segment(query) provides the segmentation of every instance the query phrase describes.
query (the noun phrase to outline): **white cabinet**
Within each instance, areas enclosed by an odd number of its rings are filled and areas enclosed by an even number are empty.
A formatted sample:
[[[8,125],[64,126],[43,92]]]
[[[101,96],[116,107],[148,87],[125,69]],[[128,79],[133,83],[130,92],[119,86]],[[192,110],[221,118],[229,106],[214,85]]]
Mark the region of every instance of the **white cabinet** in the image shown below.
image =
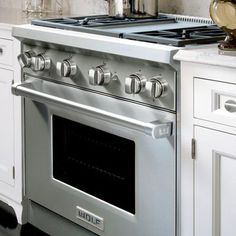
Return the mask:
[[[181,236],[232,236],[236,235],[236,227],[235,223],[236,215],[236,104],[236,57],[224,56],[218,54],[217,45],[213,45],[191,50],[183,50],[178,52],[174,59],[181,60],[181,166]]]
[[[0,131],[1,129],[0,136],[0,181],[13,186],[14,184],[14,146],[14,109],[13,97],[11,93],[11,86],[13,79],[13,72],[8,70],[2,69],[0,67],[0,109],[1,113],[0,118]]]
[[[236,228],[235,224],[236,214],[236,135],[229,134],[197,126],[195,126],[194,130],[196,142],[195,173],[194,172],[195,182],[195,202],[194,206],[195,212],[195,236],[232,236],[236,235]]]
[[[1,38],[0,39],[0,62],[2,65],[6,65],[11,66],[13,65],[13,50],[12,52],[13,46],[13,41],[9,39]]]
[[[11,37],[11,26],[1,25],[0,23],[0,200],[7,204],[14,209],[19,223],[23,223],[25,221],[25,217],[23,213],[23,188],[24,190],[23,181],[22,146],[21,142],[22,138],[21,103],[21,99],[12,95],[11,92],[11,84],[14,82],[20,82],[21,74],[19,66],[16,57],[16,55],[20,53],[20,43]]]

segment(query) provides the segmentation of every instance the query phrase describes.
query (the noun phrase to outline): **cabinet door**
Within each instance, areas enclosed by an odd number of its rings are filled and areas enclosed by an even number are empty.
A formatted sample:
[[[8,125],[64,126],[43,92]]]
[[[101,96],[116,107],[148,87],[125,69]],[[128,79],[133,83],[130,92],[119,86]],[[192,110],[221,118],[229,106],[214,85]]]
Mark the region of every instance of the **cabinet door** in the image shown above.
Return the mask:
[[[195,216],[195,236],[232,236],[236,235],[236,176],[236,135],[234,135],[195,126],[196,149],[195,172],[195,210],[194,208]]]
[[[13,72],[8,70],[0,69],[0,181],[10,185],[14,184],[13,174],[14,158],[14,126],[13,117],[14,113],[13,112],[13,97],[11,93],[11,85],[13,78]]]

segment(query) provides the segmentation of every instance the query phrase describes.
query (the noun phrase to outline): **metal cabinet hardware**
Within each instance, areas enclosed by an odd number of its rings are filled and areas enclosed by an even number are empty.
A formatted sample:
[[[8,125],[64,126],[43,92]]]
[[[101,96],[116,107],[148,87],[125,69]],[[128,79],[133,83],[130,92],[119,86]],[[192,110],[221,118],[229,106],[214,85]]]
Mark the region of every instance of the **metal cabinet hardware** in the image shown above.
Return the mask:
[[[232,113],[236,112],[236,101],[232,100],[227,100],[225,103],[225,108],[228,112]]]

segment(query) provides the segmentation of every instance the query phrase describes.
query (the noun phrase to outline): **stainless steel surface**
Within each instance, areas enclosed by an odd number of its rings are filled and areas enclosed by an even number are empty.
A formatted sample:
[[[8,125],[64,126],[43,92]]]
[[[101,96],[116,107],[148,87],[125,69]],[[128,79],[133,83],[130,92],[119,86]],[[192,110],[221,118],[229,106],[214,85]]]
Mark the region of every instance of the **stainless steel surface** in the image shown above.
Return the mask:
[[[41,41],[37,41],[36,33],[37,28],[24,36],[23,31],[20,37],[25,37],[22,48],[23,52],[33,50],[37,55],[43,52],[51,59],[51,67],[47,70],[34,71],[32,67],[23,68],[22,83],[13,86],[13,93],[24,96],[25,153],[26,163],[26,197],[32,204],[35,214],[29,214],[29,220],[43,227],[39,204],[46,214],[61,216],[67,219],[61,221],[62,229],[67,224],[68,230],[64,235],[71,235],[75,228],[68,222],[74,222],[80,230],[79,225],[98,235],[105,236],[133,235],[138,236],[148,235],[153,236],[177,236],[176,222],[177,194],[177,149],[176,106],[178,66],[172,57],[177,48],[132,41],[100,36],[96,37],[69,31],[65,34],[53,29],[43,31],[40,35]],[[60,117],[77,125],[82,125],[92,129],[102,131],[112,136],[128,140],[135,145],[134,184],[134,210],[129,211],[80,188],[59,179],[54,174],[54,135],[53,130],[56,125],[54,121],[55,116]],[[76,72],[71,77],[69,63],[61,64],[69,57],[69,62],[78,65]],[[75,156],[81,156],[79,142],[76,138],[72,138],[75,142]],[[95,140],[93,137],[88,138],[102,146],[108,142],[100,138]],[[81,215],[87,214],[87,218],[79,218],[77,209],[84,209]],[[93,224],[103,219],[104,229]],[[91,186],[98,187],[97,179],[91,179]],[[121,164],[122,170],[128,166],[125,159]],[[95,147],[92,141],[87,149]],[[110,157],[109,151],[102,152]],[[52,225],[57,222],[53,216]],[[46,227],[46,231],[50,233],[50,229]],[[66,135],[56,135],[62,138]],[[118,171],[116,166],[114,174]],[[88,232],[84,235],[92,235]],[[101,170],[104,174],[106,169]]]
[[[99,230],[104,231],[104,218],[98,216],[80,207],[77,207],[76,210],[77,211],[77,215],[78,219],[79,219],[94,226],[99,229]]]
[[[160,120],[153,121],[149,123],[144,122],[127,117],[115,114],[108,112],[92,107],[81,104],[65,99],[32,89],[34,86],[34,81],[30,82],[21,84],[14,84],[12,87],[12,93],[19,96],[26,97],[31,99],[45,104],[49,104],[65,108],[66,109],[71,109],[87,115],[91,117],[95,117],[102,120],[134,130],[136,130],[151,136],[155,139],[162,138],[170,137],[173,133],[172,131],[173,125],[171,122],[167,122]]]
[[[24,44],[23,51],[33,50],[37,55],[44,51],[45,51],[45,55],[51,59],[51,68],[48,70],[38,71],[34,71],[29,67],[23,69],[25,73],[34,75],[35,77],[41,76],[49,80],[55,81],[57,83],[64,83],[70,86],[82,87],[82,88],[94,91],[111,96],[118,97],[121,99],[125,99],[129,101],[134,101],[141,104],[158,108],[176,111],[176,71],[171,66],[154,62],[121,56],[105,53],[76,49],[65,48],[56,47],[50,44],[45,45],[46,50],[41,46],[36,46],[32,47],[31,45]],[[151,78],[156,76],[160,76],[166,80],[168,84],[168,91],[166,95],[157,99],[153,99],[147,96],[144,91],[146,78]],[[70,61],[78,65],[78,68],[75,75],[68,77],[60,76],[61,72],[58,72],[57,62],[63,62],[66,58],[70,58]],[[125,92],[126,87],[125,80],[129,75],[136,75],[137,79],[141,81],[141,91],[137,94],[129,94]],[[99,73],[95,72],[99,68]],[[97,67],[96,65],[103,65]],[[94,86],[99,84],[101,86]]]
[[[143,75],[138,73],[139,74],[132,74],[128,77],[125,80],[125,92],[128,94],[138,94],[142,92],[144,92],[145,89],[146,79]]]
[[[40,46],[47,48],[54,44],[60,45],[61,50],[71,48],[75,48],[106,53],[111,55],[111,57],[116,56],[126,57],[135,61],[139,59],[143,61],[150,61],[158,63],[162,63],[163,66],[170,67],[176,70],[179,70],[179,65],[178,61],[173,60],[173,57],[180,48],[163,45],[155,44],[149,44],[141,42],[128,40],[121,40],[120,38],[104,37],[100,35],[94,36],[83,34],[69,30],[65,32],[62,30],[44,27],[44,28],[33,25],[24,25],[24,26],[13,27],[13,35],[20,40],[25,42],[25,44],[33,44],[40,39]],[[181,22],[177,24],[169,23],[171,24],[150,24],[144,26],[140,25],[127,27],[124,25],[118,32],[128,31],[128,32],[136,30],[135,32],[143,30],[153,29],[153,27],[158,27],[158,29],[163,29],[168,26],[172,28],[181,27],[189,27],[203,25],[198,23],[190,24],[190,22]],[[100,30],[103,32],[112,32],[118,30],[118,29],[110,27],[105,30]],[[97,64],[93,64],[92,67],[103,64],[102,61]],[[68,53],[61,61],[68,57]],[[93,31],[89,33],[97,33]],[[135,71],[130,72],[134,73]]]
[[[225,108],[228,112],[232,113],[236,112],[236,101],[232,100],[227,100],[225,103]]]
[[[123,16],[134,17],[134,16],[139,17],[144,17],[142,18],[153,16],[158,16],[158,0],[104,0],[108,2],[109,14],[111,16],[119,16],[119,17]]]
[[[75,75],[76,75],[77,71],[77,67],[76,63],[73,62],[69,60],[65,60],[62,62],[57,62],[56,66],[57,72],[58,75],[64,77],[69,77]]]
[[[49,235],[54,236],[76,236],[74,235],[83,236],[98,236],[93,233],[89,231],[82,227],[78,227],[78,225],[66,220],[61,216],[53,212],[48,210],[34,202],[30,201],[29,202],[28,213],[28,217],[29,221],[31,224],[36,226],[49,234]],[[62,227],[57,227],[60,226]]]
[[[26,194],[27,198],[50,210],[91,231],[98,235],[105,236],[110,236],[131,235],[140,236],[147,235],[154,236],[158,233],[159,236],[175,236],[175,164],[176,160],[175,155],[175,135],[168,138],[155,139],[138,131],[124,127],[119,125],[111,124],[99,118],[90,117],[85,114],[53,105],[45,104],[25,99],[26,111],[25,109],[26,139],[27,146],[26,151]],[[52,142],[51,130],[52,126],[52,114],[59,115],[94,128],[135,141],[135,203],[136,209],[135,214],[132,214],[66,184],[52,177],[52,170],[53,168],[50,143]],[[78,91],[69,95],[72,97],[77,97],[77,99],[94,106],[98,104],[107,109],[123,112],[128,116],[138,117],[143,120],[150,121],[157,118],[169,120],[175,124],[175,119],[175,115],[149,108],[116,100],[108,97],[103,98],[99,95],[95,96],[84,91]],[[104,218],[104,232],[89,224],[76,218],[76,208],[78,206]],[[60,94],[61,86],[54,92]],[[64,222],[60,225],[64,228]],[[67,97],[69,93],[64,92]],[[145,214],[145,221],[142,220]],[[50,89],[45,86],[45,90]],[[37,215],[31,217],[35,219]],[[96,185],[96,179],[93,184]],[[40,224],[35,221],[36,225]],[[173,129],[175,132],[175,125]]]
[[[145,93],[146,93],[148,97],[155,99],[159,98],[166,95],[168,91],[168,84],[167,82],[162,80],[162,78],[157,76],[152,78],[148,81],[146,82],[145,89]]]
[[[37,72],[38,71],[49,70],[51,66],[51,59],[45,55],[41,54],[36,55],[38,56],[33,56],[31,59],[31,64],[30,66],[32,70]]]
[[[90,69],[89,72],[89,83],[92,85],[108,85],[110,82],[112,78],[112,73],[104,66],[98,66],[98,67]]]

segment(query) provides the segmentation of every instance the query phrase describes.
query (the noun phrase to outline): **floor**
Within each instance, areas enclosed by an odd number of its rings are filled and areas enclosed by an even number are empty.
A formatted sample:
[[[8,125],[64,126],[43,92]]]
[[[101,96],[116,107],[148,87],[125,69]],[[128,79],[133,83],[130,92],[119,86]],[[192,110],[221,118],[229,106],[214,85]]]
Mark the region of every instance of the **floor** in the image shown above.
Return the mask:
[[[22,225],[17,225],[17,227],[13,229],[12,229],[5,227],[0,226],[0,236],[48,236],[48,234],[46,234],[41,231],[33,226],[29,224],[28,224],[21,226]]]
[[[29,224],[21,225],[18,224],[15,215],[11,210],[12,209],[7,208],[5,204],[1,203],[0,204],[0,236],[48,236],[48,234],[46,234],[33,226],[34,225]]]

